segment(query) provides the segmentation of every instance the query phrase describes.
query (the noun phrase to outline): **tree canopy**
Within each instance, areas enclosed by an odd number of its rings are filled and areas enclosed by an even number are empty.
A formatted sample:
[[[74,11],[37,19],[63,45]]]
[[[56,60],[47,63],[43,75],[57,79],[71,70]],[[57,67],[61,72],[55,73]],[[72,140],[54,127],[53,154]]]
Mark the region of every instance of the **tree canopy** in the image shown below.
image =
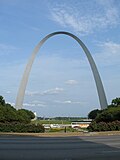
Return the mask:
[[[100,112],[101,114],[101,110],[95,109],[96,110],[92,110],[88,115],[88,118],[91,119],[95,119]]]
[[[120,107],[118,107],[114,108],[116,107],[111,107],[105,110],[100,114],[99,113],[95,119],[96,122],[102,122],[100,121],[105,122],[110,122],[118,120],[120,121]]]
[[[112,100],[111,104],[116,107],[119,107],[120,105],[120,98],[116,98]]]
[[[5,101],[3,97],[1,95],[0,98],[0,105],[4,106],[5,105]]]
[[[107,109],[101,110],[101,112],[98,111],[100,110],[94,110],[89,113],[89,116],[95,116],[95,117],[91,124],[89,125],[88,130],[91,131],[107,131],[116,130],[120,130],[120,98],[117,98],[113,99],[111,103],[108,107]]]
[[[4,102],[6,101],[4,99],[1,95],[0,98],[0,122],[5,123],[13,122],[20,123],[18,122],[23,123],[30,123],[31,119],[34,119],[35,117],[34,113],[31,111],[24,109],[17,110],[12,106],[9,104]]]

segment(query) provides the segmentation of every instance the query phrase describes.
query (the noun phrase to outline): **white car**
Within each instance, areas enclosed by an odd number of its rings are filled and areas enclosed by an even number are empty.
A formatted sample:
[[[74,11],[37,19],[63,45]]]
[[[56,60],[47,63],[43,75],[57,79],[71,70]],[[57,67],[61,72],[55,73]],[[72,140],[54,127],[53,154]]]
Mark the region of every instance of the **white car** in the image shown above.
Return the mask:
[[[60,125],[58,124],[50,124],[50,127],[53,128],[60,128]]]

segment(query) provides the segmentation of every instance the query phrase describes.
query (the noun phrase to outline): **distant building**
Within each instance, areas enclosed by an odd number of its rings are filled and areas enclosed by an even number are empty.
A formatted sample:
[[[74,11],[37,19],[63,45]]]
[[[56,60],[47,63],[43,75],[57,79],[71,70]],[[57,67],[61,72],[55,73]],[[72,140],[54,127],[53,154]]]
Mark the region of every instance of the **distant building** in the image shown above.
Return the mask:
[[[71,122],[71,127],[74,128],[87,128],[92,121],[91,119],[84,119],[80,121],[75,121]]]

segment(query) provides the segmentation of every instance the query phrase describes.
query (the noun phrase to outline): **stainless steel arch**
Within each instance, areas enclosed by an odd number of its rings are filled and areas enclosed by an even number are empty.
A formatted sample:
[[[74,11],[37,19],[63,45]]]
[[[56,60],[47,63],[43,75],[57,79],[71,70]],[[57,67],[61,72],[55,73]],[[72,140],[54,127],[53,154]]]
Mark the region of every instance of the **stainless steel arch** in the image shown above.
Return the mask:
[[[107,101],[104,90],[102,82],[98,71],[95,63],[89,51],[85,45],[79,38],[72,34],[68,32],[61,31],[59,32],[54,32],[48,35],[41,40],[34,49],[28,62],[23,75],[20,86],[18,92],[16,100],[16,104],[15,105],[16,109],[20,109],[22,108],[25,92],[26,87],[28,80],[32,65],[37,54],[39,50],[46,40],[55,35],[57,35],[62,34],[67,35],[71,37],[77,41],[84,51],[87,57],[91,67],[95,81],[98,93],[101,109],[103,109],[107,108]]]

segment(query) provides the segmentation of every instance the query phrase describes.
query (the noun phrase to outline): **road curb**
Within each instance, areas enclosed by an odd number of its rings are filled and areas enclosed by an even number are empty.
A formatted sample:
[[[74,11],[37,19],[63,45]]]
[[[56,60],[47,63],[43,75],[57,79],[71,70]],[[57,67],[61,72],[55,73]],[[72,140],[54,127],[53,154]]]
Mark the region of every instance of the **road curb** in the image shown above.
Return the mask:
[[[64,137],[79,136],[103,136],[101,135],[105,136],[120,135],[120,131],[106,131],[108,132],[104,131],[106,132],[87,132],[89,133],[79,132],[62,133],[56,132],[58,133],[13,133],[9,132],[11,133],[7,132],[0,132],[0,136],[6,135],[10,136],[9,135],[13,136],[11,135],[22,136],[28,136],[43,137]]]

